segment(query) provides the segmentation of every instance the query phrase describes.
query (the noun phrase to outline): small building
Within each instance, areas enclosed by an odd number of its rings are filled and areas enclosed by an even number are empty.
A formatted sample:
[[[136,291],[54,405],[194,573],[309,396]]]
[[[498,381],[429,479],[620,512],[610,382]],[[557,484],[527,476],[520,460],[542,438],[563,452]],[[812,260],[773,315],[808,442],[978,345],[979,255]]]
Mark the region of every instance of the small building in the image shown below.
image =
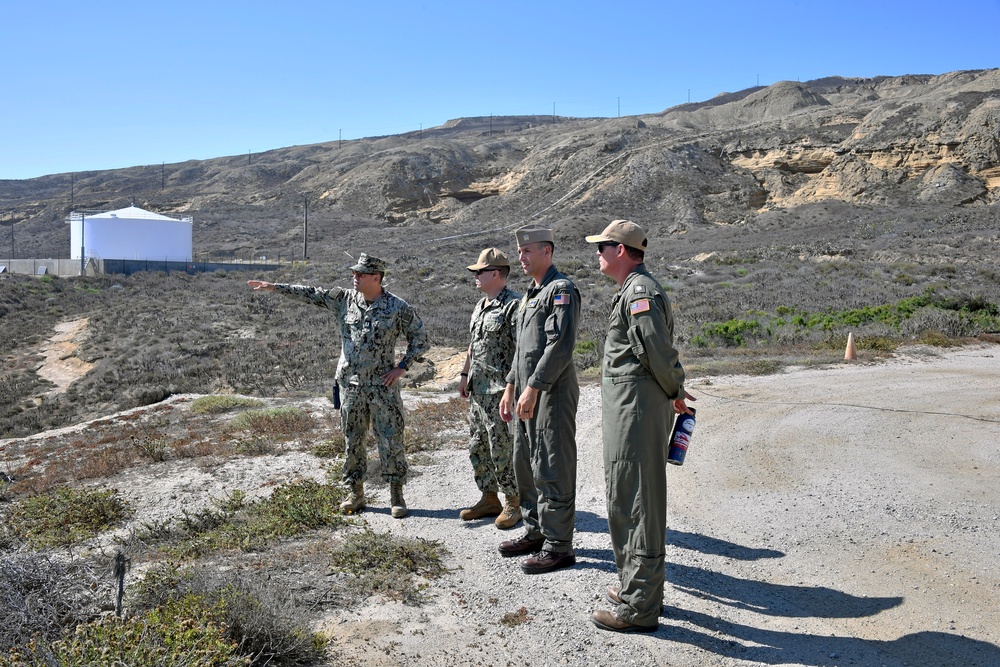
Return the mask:
[[[193,257],[193,245],[192,240],[193,220],[189,217],[177,219],[151,212],[134,206],[117,210],[93,214],[71,212],[66,222],[71,225],[71,259],[80,260],[81,258],[191,262]]]

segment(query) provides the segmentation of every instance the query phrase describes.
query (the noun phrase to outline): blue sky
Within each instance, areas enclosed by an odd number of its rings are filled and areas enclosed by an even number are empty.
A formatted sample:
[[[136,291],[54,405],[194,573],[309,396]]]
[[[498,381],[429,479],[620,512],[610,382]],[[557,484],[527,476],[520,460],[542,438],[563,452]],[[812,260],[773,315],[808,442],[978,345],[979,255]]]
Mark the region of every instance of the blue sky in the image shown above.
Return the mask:
[[[9,0],[0,9],[0,179],[22,179],[47,174],[177,162],[262,151],[281,147],[418,130],[464,116],[555,113],[561,116],[610,116],[648,113],[756,85],[824,77],[926,74],[1000,67],[1000,0],[941,2],[853,1],[712,2],[547,0],[494,2],[298,1],[271,2],[210,0],[159,2]]]

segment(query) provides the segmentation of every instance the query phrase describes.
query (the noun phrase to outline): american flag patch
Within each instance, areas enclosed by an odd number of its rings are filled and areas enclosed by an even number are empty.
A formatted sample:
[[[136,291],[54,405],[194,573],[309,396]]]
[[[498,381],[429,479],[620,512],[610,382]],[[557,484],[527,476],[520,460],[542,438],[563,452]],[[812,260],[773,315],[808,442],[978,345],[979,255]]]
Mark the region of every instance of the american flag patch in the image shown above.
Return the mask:
[[[553,301],[554,305],[570,305],[570,295],[565,293],[555,294]]]
[[[649,299],[641,299],[630,303],[629,307],[631,315],[635,315],[639,313],[646,312],[650,310],[650,303]]]

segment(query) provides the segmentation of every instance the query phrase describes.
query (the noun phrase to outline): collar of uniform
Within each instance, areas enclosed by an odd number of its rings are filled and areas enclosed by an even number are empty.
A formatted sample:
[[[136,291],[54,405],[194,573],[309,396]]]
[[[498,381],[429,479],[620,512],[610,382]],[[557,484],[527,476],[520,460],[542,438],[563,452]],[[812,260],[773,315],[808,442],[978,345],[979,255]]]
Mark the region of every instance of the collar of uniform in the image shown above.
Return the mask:
[[[551,265],[544,276],[540,284],[539,283],[539,288],[543,287],[555,279],[558,274],[558,270],[556,269],[555,265]]]
[[[369,308],[373,307],[388,300],[390,293],[383,286],[382,292],[377,299],[370,303],[366,300],[363,294],[358,290],[352,290],[355,294],[356,302],[364,307]]]
[[[621,295],[626,293],[629,286],[637,277],[649,275],[643,262],[641,263],[630,272],[616,294]]]
[[[483,301],[484,305],[500,305],[505,294],[510,291],[509,287],[505,285],[503,289],[498,293],[496,297],[491,299],[487,296],[483,296]]]
[[[640,276],[644,276],[649,275],[644,263],[640,263],[640,264],[633,268],[633,269],[626,278],[622,286],[622,290],[636,278]]]

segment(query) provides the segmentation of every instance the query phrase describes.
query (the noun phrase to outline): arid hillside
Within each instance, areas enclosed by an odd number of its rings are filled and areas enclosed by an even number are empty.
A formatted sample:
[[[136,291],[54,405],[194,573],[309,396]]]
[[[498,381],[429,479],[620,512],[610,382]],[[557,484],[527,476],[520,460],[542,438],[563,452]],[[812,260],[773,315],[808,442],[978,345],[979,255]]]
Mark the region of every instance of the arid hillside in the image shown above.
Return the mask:
[[[310,258],[317,260],[336,258],[344,248],[382,238],[398,255],[415,236],[447,237],[531,221],[551,223],[568,218],[625,217],[642,221],[659,237],[707,226],[746,226],[779,213],[787,227],[811,218],[817,204],[847,205],[846,216],[878,218],[877,210],[933,218],[948,212],[980,209],[995,204],[1000,186],[1000,69],[940,75],[786,82],[720,95],[709,102],[677,106],[655,115],[605,119],[582,119],[542,116],[456,119],[438,127],[403,135],[277,149],[262,153],[166,165],[147,165],[109,171],[54,175],[22,181],[0,181],[0,217],[16,221],[17,256],[66,256],[69,231],[63,220],[68,210],[104,210],[136,203],[146,209],[194,216],[196,253],[205,257],[302,257],[302,225],[308,205]]]

